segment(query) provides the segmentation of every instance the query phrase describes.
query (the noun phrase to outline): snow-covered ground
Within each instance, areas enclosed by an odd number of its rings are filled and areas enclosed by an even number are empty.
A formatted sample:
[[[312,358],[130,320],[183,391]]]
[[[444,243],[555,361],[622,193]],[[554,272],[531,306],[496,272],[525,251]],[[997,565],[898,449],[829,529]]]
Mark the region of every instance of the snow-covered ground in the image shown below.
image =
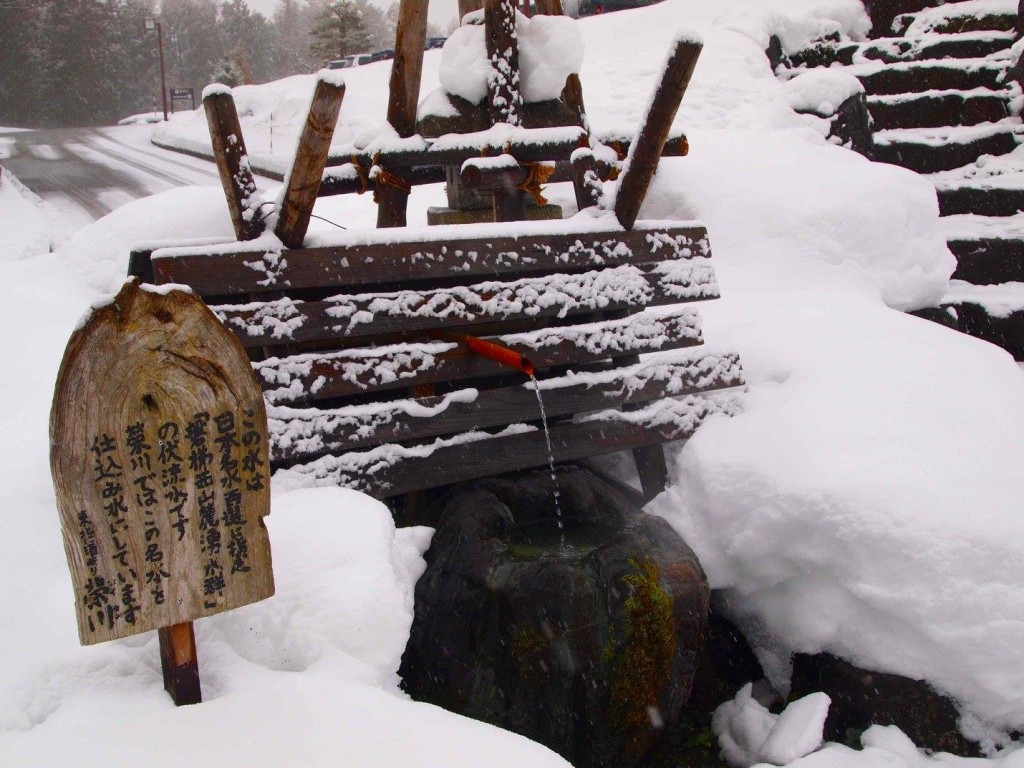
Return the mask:
[[[899,311],[933,303],[945,290],[954,264],[939,227],[934,189],[924,178],[826,144],[826,122],[793,112],[763,53],[771,32],[791,47],[836,28],[857,36],[868,29],[862,6],[854,0],[669,0],[646,9],[591,18],[580,23],[587,52],[581,73],[590,119],[599,130],[633,130],[669,41],[682,25],[699,30],[707,44],[677,123],[690,137],[691,156],[664,160],[643,216],[702,220],[708,227],[723,299],[700,307],[710,345],[740,351],[750,387],[741,416],[711,419],[672,459],[674,486],[652,504],[696,549],[728,613],[748,632],[777,687],[786,688],[788,654],[826,650],[873,669],[925,678],[960,702],[973,734],[1024,728],[1024,519],[1024,375],[1003,351]],[[89,648],[78,647],[70,586],[48,472],[46,431],[50,394],[65,342],[83,310],[120,283],[132,242],[231,235],[218,188],[176,190],[126,206],[72,238],[54,254],[0,263],[0,280],[8,288],[0,319],[13,374],[0,378],[5,408],[0,487],[6,527],[0,541],[0,593],[8,617],[0,636],[0,765],[116,764],[281,765],[565,765],[550,751],[517,737],[403,698],[394,679],[411,618],[411,594],[430,532],[395,530],[382,506],[354,492],[326,489],[277,491],[269,522],[279,594],[265,602],[196,623],[206,704],[175,710],[162,690],[155,636],[149,635]],[[933,763],[892,727],[868,730],[862,752],[834,745],[800,758],[818,745],[824,700],[813,698],[780,717],[763,711],[743,692],[716,723],[743,763],[766,758],[798,765],[915,766]],[[236,91],[250,150],[286,164],[313,80],[301,77]],[[371,142],[383,124],[388,66],[378,63],[350,71],[337,147]],[[373,226],[370,196],[322,199],[317,214],[348,227]],[[182,116],[157,130],[165,140],[199,141],[198,117]],[[412,221],[443,198],[439,187],[423,187],[413,194]],[[436,86],[440,54],[428,51],[424,93]],[[992,759],[1007,766],[1024,764],[1024,751]],[[572,190],[562,187],[550,195],[571,210]],[[327,237],[333,227],[315,220],[317,236]]]

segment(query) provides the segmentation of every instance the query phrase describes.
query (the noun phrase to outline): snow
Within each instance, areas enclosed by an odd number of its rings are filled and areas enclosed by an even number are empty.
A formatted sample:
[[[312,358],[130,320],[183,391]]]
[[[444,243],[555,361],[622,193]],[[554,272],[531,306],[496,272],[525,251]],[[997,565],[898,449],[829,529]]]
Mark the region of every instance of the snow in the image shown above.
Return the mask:
[[[944,303],[972,303],[982,305],[991,317],[1004,318],[1016,312],[1024,311],[1024,282],[1011,282],[993,285],[977,285],[959,280],[951,280],[949,289],[943,299]]]
[[[724,755],[731,765],[743,768],[761,762],[777,765],[790,764],[822,746],[825,721],[831,701],[825,693],[814,693],[788,704],[781,714],[774,714],[753,696],[753,683],[747,683],[737,694],[735,698],[722,704],[714,713],[712,726],[721,743]]]
[[[589,53],[580,70],[590,120],[599,130],[632,135],[648,100],[652,80],[681,22],[703,35],[705,48],[674,128],[687,130],[692,155],[663,161],[642,217],[698,219],[707,225],[722,299],[699,305],[705,336],[718,348],[739,351],[748,386],[742,414],[710,417],[692,439],[670,455],[674,485],[650,506],[680,531],[699,556],[727,614],[747,632],[776,686],[786,689],[790,653],[828,651],[867,668],[923,678],[958,701],[976,733],[1024,729],[1024,568],[1024,519],[1020,514],[1024,437],[1024,375],[1004,351],[898,311],[935,303],[945,295],[954,262],[943,242],[933,187],[921,177],[826,144],[826,121],[793,112],[763,53],[769,34],[780,34],[788,51],[825,31],[864,34],[867,18],[856,0],[669,0],[645,9],[593,17],[577,24]],[[276,478],[270,528],[279,594],[270,600],[196,624],[207,703],[175,710],[162,690],[155,639],[151,635],[80,649],[48,468],[47,422],[52,388],[64,345],[82,311],[122,282],[134,242],[232,237],[220,189],[178,189],[124,207],[77,235],[55,254],[0,261],[0,322],[11,373],[0,380],[4,410],[0,500],[5,515],[0,547],[0,597],[11,619],[0,634],[0,765],[63,765],[180,764],[182,753],[199,765],[478,765],[482,753],[493,766],[565,766],[553,753],[512,735],[405,699],[395,688],[396,659],[408,631],[409,598],[427,540],[425,531],[395,532],[381,506],[355,492],[324,488],[299,491],[289,474]],[[798,766],[1020,768],[1024,753],[999,753],[986,764],[921,754],[896,728],[869,728],[860,751],[831,743],[812,752],[821,697],[783,717],[751,715],[736,743],[761,750],[780,727],[769,757]],[[289,165],[315,77],[233,89],[252,158]],[[348,92],[334,149],[365,145],[383,136],[388,62],[345,71]],[[375,210],[367,195],[320,200],[316,213],[355,229],[372,226]],[[155,135],[201,146],[208,140],[201,110],[155,126]],[[413,190],[413,221],[444,197],[438,186]],[[436,89],[440,52],[425,56],[424,89]],[[552,185],[552,196],[573,209],[571,188]],[[314,219],[312,238],[331,241],[330,226]]]
[[[967,16],[980,16],[992,14],[1016,15],[1018,10],[1016,0],[966,0],[966,2],[958,2],[945,7],[927,8],[912,15],[913,21],[904,33],[907,38],[917,38],[926,36],[945,21],[958,17]]]
[[[864,87],[856,77],[837,69],[816,68],[803,73],[788,81],[784,86],[785,98],[790,107],[798,112],[812,112],[822,116],[828,116],[834,114],[840,105],[853,96],[864,93]]]
[[[64,238],[63,228],[55,211],[36,195],[28,189],[6,168],[0,171],[0,263],[21,259],[48,252]],[[0,150],[4,146],[0,138]]]

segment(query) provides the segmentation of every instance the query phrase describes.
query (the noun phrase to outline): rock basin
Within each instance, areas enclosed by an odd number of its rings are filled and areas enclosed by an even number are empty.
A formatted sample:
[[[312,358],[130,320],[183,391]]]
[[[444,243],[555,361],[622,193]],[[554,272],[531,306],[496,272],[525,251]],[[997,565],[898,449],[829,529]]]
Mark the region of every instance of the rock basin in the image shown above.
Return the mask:
[[[678,716],[689,694],[708,619],[709,587],[695,555],[663,520],[645,514],[617,491],[583,469],[569,467],[556,473],[560,513],[555,504],[556,485],[547,471],[469,484],[442,501],[437,534],[427,555],[428,568],[417,584],[414,623],[400,672],[411,696],[511,730],[551,747],[579,768],[638,765]]]

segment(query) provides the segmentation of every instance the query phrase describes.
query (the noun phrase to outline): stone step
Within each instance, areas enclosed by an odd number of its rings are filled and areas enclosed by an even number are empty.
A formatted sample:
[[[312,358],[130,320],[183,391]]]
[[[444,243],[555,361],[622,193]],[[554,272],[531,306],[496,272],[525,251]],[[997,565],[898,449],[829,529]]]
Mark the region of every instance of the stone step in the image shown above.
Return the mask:
[[[1014,152],[996,157],[980,157],[974,162],[962,167],[934,174],[928,177],[937,189],[941,216],[948,217],[974,213],[979,217],[1012,217],[1024,208],[1024,149],[1018,148]],[[1016,218],[988,219],[981,224],[976,221],[972,222],[973,229],[981,227],[984,231],[972,231],[969,236],[1000,237],[1024,237],[1024,229]]]
[[[1014,31],[1016,26],[1016,3],[1009,0],[1003,3],[994,3],[990,0],[979,2],[952,3],[911,13],[897,15],[892,24],[892,32],[898,36],[917,37],[930,33],[951,34],[984,31]]]
[[[974,126],[961,126],[930,128],[894,129],[875,132],[875,160],[899,165],[919,173],[934,173],[955,169],[967,165],[983,155],[1003,155],[1014,151],[1018,145],[1018,134],[1024,133],[1024,129],[1018,119],[1009,119],[999,123],[990,123]]]
[[[914,39],[903,37],[881,38],[865,42],[842,44],[836,48],[836,60],[843,64],[863,63],[867,61],[877,61],[889,63],[953,58],[958,59],[978,59],[985,58],[1009,48],[1015,41],[1015,33],[1007,31],[981,31],[942,35],[932,35],[924,38]]]
[[[937,61],[907,62],[892,64],[869,63],[848,66],[842,68],[862,81],[869,96],[917,93],[939,90],[970,90],[978,88],[997,90],[1003,87],[1003,76],[1009,64],[1007,60],[969,59],[946,59]]]
[[[948,246],[957,258],[957,267],[951,277],[977,285],[991,285],[1010,282],[1024,282],[1024,240],[979,238],[963,240],[948,240]]]
[[[993,285],[977,285],[954,279],[940,306],[946,313],[954,318],[957,329],[964,333],[997,345],[1005,349],[1019,361],[1024,359],[1024,282],[1012,282]]]
[[[975,125],[987,122],[997,122],[1009,116],[1009,92],[980,88],[968,91],[952,90],[879,96],[872,96],[866,101],[876,130],[948,126],[953,125]]]

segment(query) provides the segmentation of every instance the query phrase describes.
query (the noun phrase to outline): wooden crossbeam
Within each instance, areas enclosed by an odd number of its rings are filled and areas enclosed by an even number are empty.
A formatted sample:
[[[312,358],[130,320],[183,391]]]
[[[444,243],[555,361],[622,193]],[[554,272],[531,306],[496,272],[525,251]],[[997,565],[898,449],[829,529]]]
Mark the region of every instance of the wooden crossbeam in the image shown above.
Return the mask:
[[[266,348],[273,345],[362,339],[440,329],[452,331],[490,323],[568,318],[600,311],[631,310],[718,298],[718,287],[708,258],[696,258],[661,268],[654,264],[630,265],[569,275],[560,274],[508,282],[488,282],[470,286],[455,286],[430,290],[342,295],[319,301],[295,301],[287,298],[274,301],[212,306],[214,312],[247,348]]]
[[[663,401],[651,407],[652,411],[629,414],[608,414],[608,419],[554,425],[550,429],[551,452],[537,429],[512,427],[494,436],[479,432],[468,433],[438,444],[405,448],[393,445],[383,445],[361,454],[353,452],[336,457],[328,456],[286,471],[306,476],[316,484],[349,487],[379,498],[387,498],[408,492],[536,467],[546,467],[550,460],[561,462],[688,438],[709,414],[730,410],[730,402],[719,404],[711,400],[695,399],[673,406],[676,401]],[[656,410],[669,411],[674,407],[682,418],[658,419]]]
[[[326,410],[314,409],[272,408],[268,417],[273,461],[290,464],[332,453],[341,453],[382,443],[417,440],[513,423],[533,421],[538,418],[537,395],[532,383],[487,390],[462,390],[448,395],[387,402],[372,408],[362,405]],[[678,396],[709,392],[742,384],[738,355],[709,353],[698,356],[686,351],[670,359],[660,359],[583,377],[574,374],[541,381],[544,406],[548,418],[645,402],[669,395]]]
[[[325,353],[309,353],[265,360],[254,364],[257,377],[262,380],[266,398],[273,404],[306,404],[325,399],[380,392],[440,383],[506,375],[510,369],[487,358],[471,354],[466,348],[454,343],[439,342],[396,345],[388,347],[352,349]],[[694,310],[684,309],[663,317],[635,315],[627,319],[498,336],[494,340],[529,358],[539,372],[557,366],[582,365],[643,353],[688,348],[702,344],[699,318]]]
[[[708,255],[707,230],[700,225],[666,226],[646,223],[627,233],[613,228],[579,232],[579,224],[557,221],[523,224],[515,235],[501,235],[490,225],[469,225],[406,230],[398,237],[366,231],[339,245],[269,253],[236,244],[208,247],[159,249],[151,254],[154,282],[187,284],[202,297],[290,289],[356,286],[473,275],[514,276],[547,271],[562,271],[678,258],[689,253]]]

